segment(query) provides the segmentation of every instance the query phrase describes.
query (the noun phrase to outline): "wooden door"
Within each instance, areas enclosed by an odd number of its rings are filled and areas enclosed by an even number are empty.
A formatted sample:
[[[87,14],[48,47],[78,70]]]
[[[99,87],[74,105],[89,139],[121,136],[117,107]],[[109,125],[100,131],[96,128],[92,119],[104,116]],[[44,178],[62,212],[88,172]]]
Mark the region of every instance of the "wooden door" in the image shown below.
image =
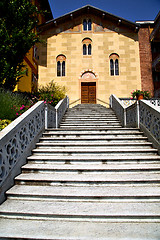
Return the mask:
[[[95,104],[96,102],[96,83],[94,82],[82,82],[81,85],[81,103],[90,103]]]

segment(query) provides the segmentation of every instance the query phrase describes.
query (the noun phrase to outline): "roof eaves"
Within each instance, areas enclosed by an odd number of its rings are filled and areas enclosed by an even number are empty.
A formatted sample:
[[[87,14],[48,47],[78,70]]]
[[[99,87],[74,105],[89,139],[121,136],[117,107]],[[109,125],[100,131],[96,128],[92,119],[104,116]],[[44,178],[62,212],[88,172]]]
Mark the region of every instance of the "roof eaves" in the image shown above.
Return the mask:
[[[133,22],[125,19],[123,18],[110,13],[102,10],[98,8],[94,7],[90,5],[85,5],[87,6],[84,6],[68,13],[63,15],[59,17],[46,22],[46,23],[43,24],[39,27],[43,26],[42,27],[49,25],[53,23],[57,23],[58,25],[58,21],[59,23],[62,19],[75,15],[73,14],[80,12],[78,11],[83,11],[87,8],[90,8],[99,12],[100,14],[100,11],[103,15],[104,16],[109,16],[115,20],[118,19],[120,23],[121,22],[126,23],[124,24],[129,25],[137,29],[141,26],[139,25],[141,24]]]

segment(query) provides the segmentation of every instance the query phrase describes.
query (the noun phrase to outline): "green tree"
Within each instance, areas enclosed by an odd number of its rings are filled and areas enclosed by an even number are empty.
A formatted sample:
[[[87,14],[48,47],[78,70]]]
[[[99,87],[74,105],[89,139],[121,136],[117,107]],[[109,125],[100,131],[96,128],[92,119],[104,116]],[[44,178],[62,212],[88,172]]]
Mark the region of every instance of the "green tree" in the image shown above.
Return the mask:
[[[26,54],[35,43],[39,42],[39,36],[36,34],[35,29],[38,23],[38,14],[39,12],[37,7],[32,4],[31,0],[0,0],[0,87],[7,89],[13,90],[23,73],[23,59]]]

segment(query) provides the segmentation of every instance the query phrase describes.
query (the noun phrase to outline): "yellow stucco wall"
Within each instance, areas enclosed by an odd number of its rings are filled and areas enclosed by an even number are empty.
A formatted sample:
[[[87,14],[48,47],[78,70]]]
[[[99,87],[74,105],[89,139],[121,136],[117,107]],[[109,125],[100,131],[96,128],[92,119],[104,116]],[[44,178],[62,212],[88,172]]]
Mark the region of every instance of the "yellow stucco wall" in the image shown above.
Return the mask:
[[[75,27],[66,27],[72,25],[68,22],[63,28],[63,25],[55,27],[43,32],[42,39],[46,41],[46,44],[43,44],[39,50],[39,84],[44,85],[52,80],[63,86],[66,86],[68,95],[70,99],[70,102],[74,102],[81,97],[81,77],[82,73],[88,70],[96,74],[96,84],[97,98],[105,102],[109,102],[109,97],[112,93],[119,97],[131,97],[131,91],[137,88],[141,89],[140,63],[139,50],[138,33],[133,32],[123,27],[123,28],[115,26],[109,22],[102,22],[103,28],[97,23],[102,19],[94,18],[93,16],[89,16],[92,20],[92,31],[84,32],[82,28],[83,19],[87,16],[80,16],[82,17],[74,21]],[[117,53],[119,56],[119,70],[120,68],[119,76],[110,76],[110,63],[109,56],[113,53]],[[57,66],[56,57],[60,54],[66,55],[66,77],[57,77]],[[92,56],[83,56],[83,47],[82,40],[89,37],[92,41]]]
[[[37,77],[38,72],[38,68],[37,61],[34,57],[33,54],[33,46],[26,55],[24,61],[23,60],[24,68],[25,69],[27,69],[27,71],[20,80],[16,87],[16,90],[30,92],[32,91],[32,76],[33,72]],[[41,14],[38,15],[39,24],[42,24],[44,21],[44,16]],[[32,4],[37,6],[40,10],[40,6],[38,2],[38,1],[32,0]],[[33,30],[36,31],[36,30],[37,29]]]

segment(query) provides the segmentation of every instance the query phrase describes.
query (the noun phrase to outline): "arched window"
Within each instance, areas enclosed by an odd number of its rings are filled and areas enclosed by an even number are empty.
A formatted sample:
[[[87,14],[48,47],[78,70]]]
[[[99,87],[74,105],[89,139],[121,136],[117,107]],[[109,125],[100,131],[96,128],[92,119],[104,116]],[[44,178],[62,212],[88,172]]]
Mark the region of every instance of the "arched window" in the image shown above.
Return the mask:
[[[119,63],[117,58],[115,61],[115,75],[119,75]]]
[[[85,38],[85,40],[84,38],[82,42],[83,44],[83,55],[91,55],[92,53],[92,43],[91,45],[92,41],[90,38]]]
[[[57,76],[61,76],[61,64],[59,60],[57,63]]]
[[[92,29],[92,23],[90,18],[88,21],[88,31],[91,31]]]
[[[110,73],[112,77],[114,74],[114,64],[113,59],[110,59]]]
[[[119,75],[119,55],[115,53],[111,54],[109,58],[110,58],[110,74],[111,76],[118,75]]]
[[[83,44],[83,55],[87,55],[87,49],[86,44]]]
[[[83,21],[83,30],[86,31],[87,31],[87,20],[85,18]]]
[[[83,22],[83,30],[86,31],[91,31],[92,29],[92,23],[91,19],[87,20],[89,19],[84,19]]]
[[[90,43],[88,46],[88,55],[91,55],[91,49],[92,47]]]
[[[65,76],[65,61],[63,61],[62,64],[62,76]]]
[[[57,61],[57,76],[65,76],[65,71],[66,73],[65,68],[66,63],[65,65],[66,57],[63,55],[59,55],[59,57],[58,55],[56,59]]]

